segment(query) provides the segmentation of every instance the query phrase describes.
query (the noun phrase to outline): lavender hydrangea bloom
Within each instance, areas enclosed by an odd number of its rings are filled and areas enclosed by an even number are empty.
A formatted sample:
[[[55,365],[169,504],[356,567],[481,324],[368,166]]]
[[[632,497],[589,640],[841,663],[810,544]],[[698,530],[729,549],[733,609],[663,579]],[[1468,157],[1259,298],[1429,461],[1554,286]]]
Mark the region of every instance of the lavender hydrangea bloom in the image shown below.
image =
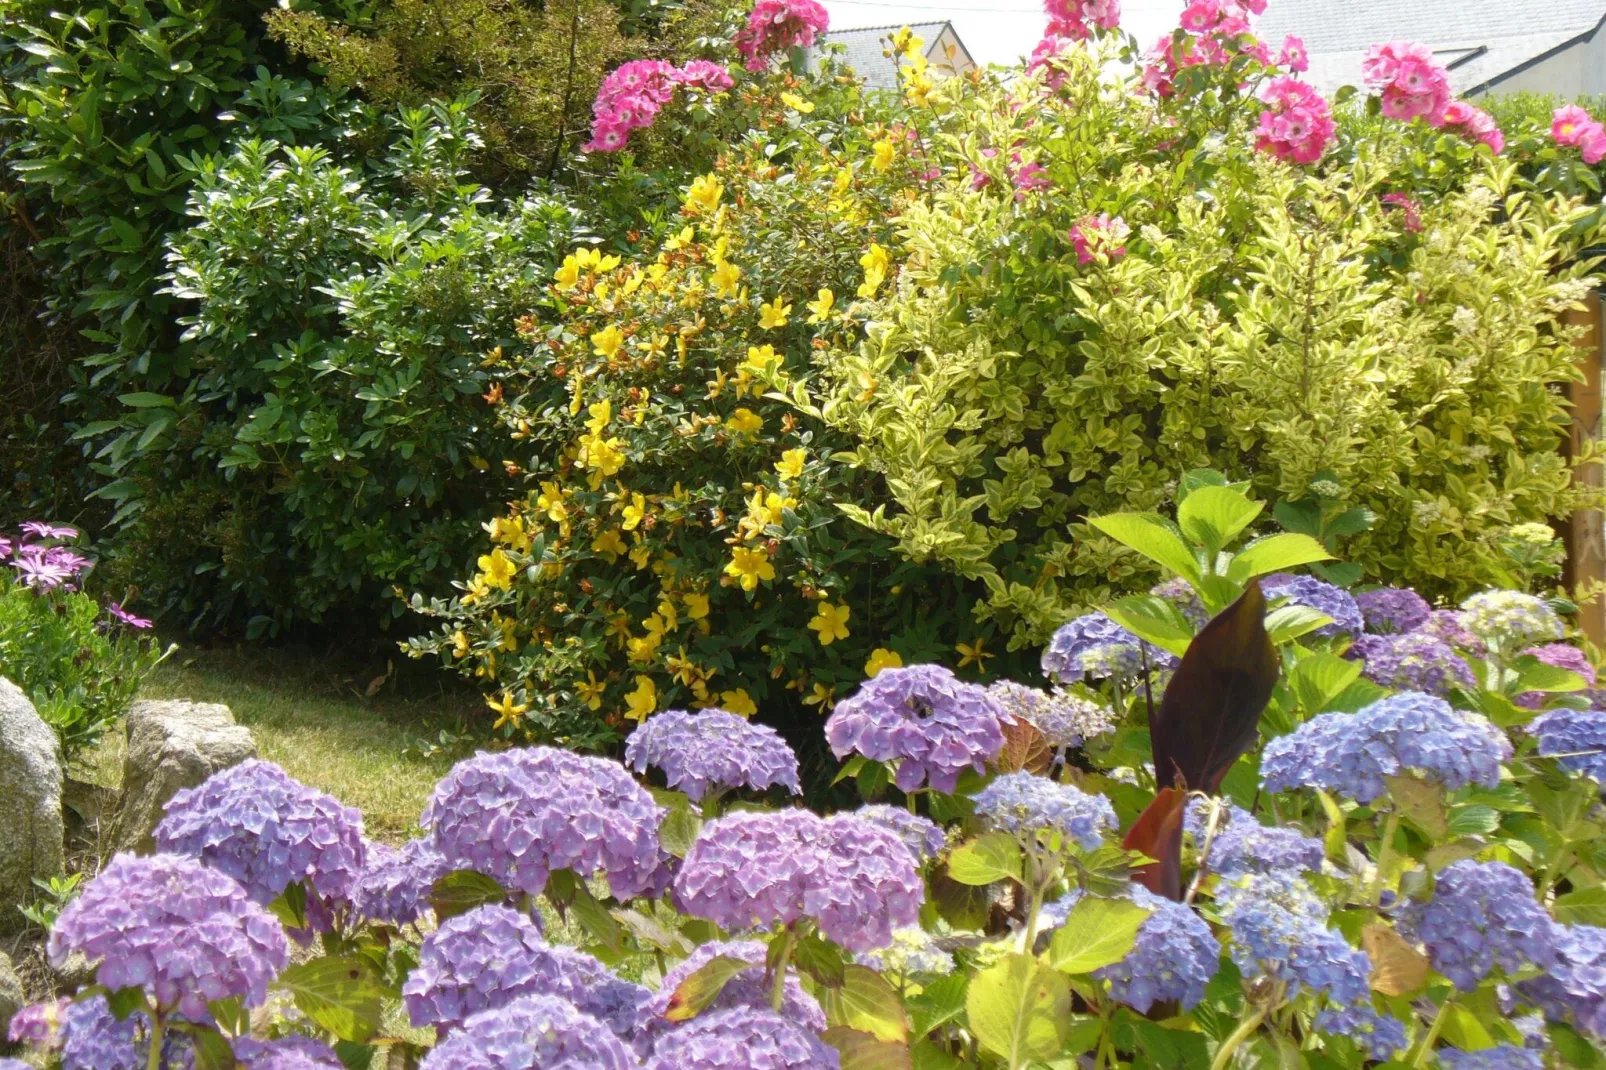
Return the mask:
[[[483,753],[459,763],[437,784],[420,820],[431,833],[431,844],[453,868],[472,868],[531,895],[541,893],[552,870],[569,869],[584,877],[606,875],[614,897],[632,899],[654,884],[661,859],[657,830],[665,811],[615,762],[546,747],[535,747],[496,753]]]
[[[1432,612],[1431,605],[1415,591],[1407,588],[1383,587],[1355,594],[1354,599],[1370,632],[1377,634],[1400,634],[1413,632],[1427,622]]]
[[[887,828],[898,836],[914,855],[917,865],[923,865],[941,853],[947,843],[944,830],[928,819],[912,813],[905,808],[881,804],[868,804],[853,812],[855,816]]]
[[[1555,643],[1527,648],[1522,655],[1534,656],[1542,663],[1576,673],[1593,689],[1597,681],[1596,670],[1582,651],[1566,643]],[[1529,709],[1542,709],[1552,696],[1543,692],[1527,692],[1516,696],[1516,704]]]
[[[434,882],[450,872],[446,860],[424,839],[413,839],[398,850],[383,844],[371,842],[366,845],[366,863],[351,892],[354,913],[358,918],[401,926],[415,922],[430,909],[430,896]]]
[[[1423,634],[1431,635],[1459,650],[1481,659],[1487,655],[1487,648],[1483,641],[1464,627],[1459,612],[1450,610],[1434,610],[1427,621],[1417,630]]]
[[[630,736],[625,748],[625,764],[640,774],[650,765],[663,770],[668,788],[681,790],[694,801],[700,800],[711,789],[750,788],[759,792],[779,784],[795,795],[801,793],[796,755],[775,730],[719,709],[708,709],[696,713],[669,709],[646,720]]]
[[[51,932],[47,948],[51,962],[59,967],[74,950],[92,960],[100,959],[96,980],[111,990],[138,985],[156,1006],[176,1009],[191,1020],[208,1021],[207,1002],[239,996],[248,1007],[263,1002],[268,983],[287,963],[288,947],[282,925],[253,901],[239,883],[186,857],[163,854],[144,858],[120,853],[62,912]]]
[[[713,941],[698,946],[690,956],[666,972],[658,992],[644,1008],[638,1021],[634,1041],[637,1050],[646,1055],[660,1035],[680,1026],[664,1019],[675,992],[683,982],[716,957],[729,957],[752,963],[753,967],[737,974],[722,987],[719,993],[700,1013],[709,1013],[739,1007],[769,1009],[770,990],[764,979],[764,968],[768,953],[767,945],[756,941]],[[818,1001],[802,988],[795,971],[789,970],[783,989],[783,1001],[779,1013],[783,1018],[813,1033],[821,1033],[828,1027],[827,1019]]]
[[[1247,979],[1268,976],[1288,984],[1290,999],[1304,989],[1324,994],[1335,1004],[1356,1005],[1369,999],[1370,960],[1365,953],[1349,946],[1340,934],[1327,927],[1328,910],[1300,878],[1288,873],[1249,874],[1222,886],[1216,902],[1231,933],[1231,957]]]
[[[1405,1024],[1393,1016],[1379,1014],[1370,1003],[1362,1002],[1345,1006],[1334,1006],[1323,1009],[1315,1018],[1314,1025],[1316,1031],[1349,1037],[1375,1060],[1382,1061],[1390,1059],[1407,1048]]]
[[[876,761],[896,761],[895,783],[903,791],[912,791],[928,781],[936,791],[953,792],[959,773],[968,768],[981,772],[987,761],[999,755],[1005,743],[1001,725],[1008,714],[984,688],[960,681],[947,669],[933,664],[884,669],[861,685],[858,691],[839,702],[825,726],[826,737],[837,759],[855,752]]]
[[[1471,1051],[1441,1048],[1434,1053],[1438,1066],[1444,1070],[1545,1070],[1544,1053],[1510,1044],[1502,1043],[1486,1049]]]
[[[1264,577],[1260,582],[1267,601],[1281,599],[1288,603],[1313,609],[1332,618],[1332,622],[1317,629],[1314,634],[1329,637],[1344,633],[1357,636],[1364,631],[1365,621],[1355,598],[1343,589],[1310,576],[1279,573]]]
[[[1476,594],[1463,601],[1459,617],[1461,625],[1492,649],[1509,653],[1533,644],[1561,639],[1564,633],[1564,627],[1559,617],[1542,599],[1524,592],[1509,590],[1491,590]]]
[[[465,1026],[426,1055],[419,1070],[634,1070],[638,1065],[631,1053],[607,1026],[560,997],[530,994],[501,1007],[474,1015]]]
[[[1606,713],[1599,710],[1577,710],[1569,708],[1559,708],[1541,715],[1528,724],[1527,731],[1538,740],[1538,753],[1542,756],[1558,756],[1558,764],[1569,773],[1590,777],[1600,783],[1606,783]]]
[[[1111,731],[1115,726],[1116,716],[1109,707],[1061,688],[1049,692],[1005,680],[990,685],[988,690],[1011,718],[1029,723],[1038,729],[1048,746],[1057,750],[1081,746],[1086,740]]]
[[[1414,772],[1454,790],[1473,782],[1492,789],[1499,781],[1501,763],[1512,755],[1512,747],[1502,732],[1482,715],[1453,709],[1443,699],[1417,692],[1403,692],[1384,698],[1354,714],[1340,713],[1322,714],[1266,745],[1260,766],[1263,787],[1277,793],[1300,787],[1319,787],[1367,804],[1386,794],[1384,777]]]
[[[149,1066],[150,1021],[143,1012],[134,1012],[121,1021],[114,1016],[105,996],[97,995],[77,1002],[67,1008],[61,1027],[61,1070],[145,1070]],[[180,1034],[170,1033],[164,1038],[161,1060],[165,1070],[179,1070],[193,1065],[193,1054]]]
[[[1530,879],[1519,870],[1500,862],[1481,862],[1465,859],[1445,867],[1436,876],[1433,896],[1424,902],[1410,902],[1402,909],[1397,927],[1402,935],[1425,944],[1433,966],[1463,991],[1472,991],[1496,966],[1510,973],[1529,963],[1549,970],[1556,962],[1556,925],[1536,899]]]
[[[308,886],[308,923],[316,931],[330,928],[332,911],[345,904],[366,859],[361,814],[328,795],[301,784],[273,763],[253,759],[214,775],[196,788],[178,791],[166,806],[166,815],[153,832],[159,850],[192,856],[239,881],[257,902],[268,905],[296,881]]]
[[[403,1001],[414,1027],[433,1025],[441,1032],[461,1025],[478,1012],[502,1006],[524,995],[549,995],[562,997],[623,1035],[629,1035],[652,994],[644,988],[616,977],[592,956],[568,947],[546,944],[535,921],[509,907],[489,905],[448,920],[424,940],[419,952],[419,961],[402,988]]]
[[[249,1037],[236,1038],[232,1045],[235,1058],[247,1070],[343,1070],[343,1065],[334,1051],[325,1043],[304,1035],[288,1035],[271,1040],[259,1040]]]
[[[1519,993],[1541,1011],[1547,1020],[1569,1024],[1597,1038],[1606,1038],[1606,928],[1586,925],[1556,926],[1553,939],[1554,960],[1546,974],[1520,982],[1516,987]]]
[[[1196,630],[1201,629],[1210,620],[1210,615],[1196,591],[1188,581],[1180,577],[1175,577],[1152,587],[1149,593],[1173,603]]]
[[[1086,850],[1094,850],[1102,841],[1104,833],[1117,827],[1112,805],[1104,796],[1087,794],[1074,787],[1026,772],[1017,772],[997,777],[974,797],[976,812],[993,828],[1033,842],[1043,832],[1056,832]]]
[[[10,1058],[0,1057],[0,1070],[34,1070],[29,1065],[19,1060]]]
[[[1469,690],[1476,688],[1476,680],[1469,665],[1447,643],[1422,631],[1396,635],[1365,635],[1358,637],[1346,656],[1363,660],[1363,674],[1373,682],[1391,689],[1417,691],[1444,697],[1453,686]]]
[[[30,1004],[17,1011],[12,1018],[8,1028],[7,1039],[14,1044],[23,1044],[42,1052],[55,1052],[60,1046],[60,1032],[66,1011],[71,1004],[71,1000],[64,998]]]
[[[854,952],[887,945],[894,929],[915,923],[925,893],[911,853],[892,831],[847,813],[824,819],[800,809],[775,812],[741,812],[706,824],[686,858],[675,884],[675,896],[685,912],[734,930],[787,925],[803,916],[814,917],[824,935]]]
[[[742,1007],[697,1016],[684,1026],[664,1035],[654,1046],[651,1056],[645,1064],[646,1070],[840,1070],[840,1054],[815,1035],[767,1009]]]
[[[1304,835],[1295,828],[1264,826],[1253,815],[1238,807],[1227,804],[1218,820],[1206,863],[1210,870],[1230,879],[1252,873],[1321,871],[1325,850],[1321,841]],[[1193,799],[1185,816],[1185,828],[1201,851],[1205,847],[1210,806],[1204,799]]]
[[[1088,676],[1096,679],[1135,677],[1143,672],[1145,664],[1152,670],[1173,669],[1178,663],[1177,658],[1168,652],[1152,646],[1102,613],[1094,612],[1073,619],[1055,632],[1040,658],[1043,672],[1058,680],[1069,681]]]

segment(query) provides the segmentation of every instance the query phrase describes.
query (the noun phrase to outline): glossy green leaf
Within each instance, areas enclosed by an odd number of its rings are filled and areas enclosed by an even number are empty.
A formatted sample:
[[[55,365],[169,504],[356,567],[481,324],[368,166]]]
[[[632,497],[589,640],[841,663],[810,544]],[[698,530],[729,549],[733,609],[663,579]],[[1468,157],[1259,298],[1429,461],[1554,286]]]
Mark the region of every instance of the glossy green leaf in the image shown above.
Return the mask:
[[[1298,566],[1331,559],[1331,555],[1320,542],[1308,535],[1291,533],[1280,533],[1257,540],[1247,545],[1234,556],[1227,568],[1227,577],[1235,582],[1243,583],[1252,578],[1288,570]]]
[[[1010,953],[972,979],[967,995],[967,1018],[970,1030],[984,1048],[1006,1060],[1008,1066],[1018,1067],[1056,1055],[1062,1050],[1069,1033],[1072,998],[1067,977],[1029,955]]]
[[[752,963],[731,956],[719,955],[711,959],[679,984],[671,996],[664,1017],[669,1021],[676,1022],[690,1020],[717,997],[727,983],[738,974],[751,967]]]
[[[1022,862],[1020,847],[1014,837],[1006,833],[992,831],[964,844],[954,850],[947,861],[947,873],[950,879],[964,885],[981,886],[1005,880],[1020,878]]]
[[[342,1039],[360,1043],[368,1040],[378,1032],[382,1015],[381,1001],[385,993],[378,971],[372,962],[362,955],[351,954],[316,959],[288,968],[280,974],[274,986],[289,993],[300,1010],[320,1026]]]
[[[1098,531],[1161,565],[1172,572],[1195,582],[1200,578],[1201,571],[1193,552],[1167,522],[1154,514],[1119,513],[1090,519],[1088,523]]]
[[[1053,934],[1048,953],[1048,961],[1057,969],[1070,974],[1085,974],[1120,961],[1131,951],[1140,928],[1151,912],[1126,899],[1104,898],[1084,895],[1071,909],[1064,924]]]
[[[1264,503],[1249,499],[1242,491],[1224,486],[1199,486],[1183,498],[1177,509],[1177,523],[1187,538],[1200,545],[1211,555],[1221,550],[1256,519],[1264,509]]]
[[[444,921],[484,905],[502,903],[508,901],[508,892],[493,878],[473,870],[459,870],[447,874],[435,881],[431,889],[430,900],[438,921]]]

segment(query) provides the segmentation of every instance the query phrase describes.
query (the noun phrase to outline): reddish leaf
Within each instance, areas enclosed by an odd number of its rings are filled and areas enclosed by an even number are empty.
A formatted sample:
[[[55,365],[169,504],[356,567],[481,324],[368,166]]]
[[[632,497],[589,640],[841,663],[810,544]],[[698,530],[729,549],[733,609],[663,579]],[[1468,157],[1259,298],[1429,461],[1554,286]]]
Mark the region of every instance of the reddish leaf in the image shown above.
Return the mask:
[[[1123,842],[1123,847],[1140,852],[1158,861],[1134,870],[1133,879],[1156,894],[1175,900],[1181,900],[1181,874],[1180,851],[1187,792],[1179,788],[1169,787],[1161,790],[1136,821]]]

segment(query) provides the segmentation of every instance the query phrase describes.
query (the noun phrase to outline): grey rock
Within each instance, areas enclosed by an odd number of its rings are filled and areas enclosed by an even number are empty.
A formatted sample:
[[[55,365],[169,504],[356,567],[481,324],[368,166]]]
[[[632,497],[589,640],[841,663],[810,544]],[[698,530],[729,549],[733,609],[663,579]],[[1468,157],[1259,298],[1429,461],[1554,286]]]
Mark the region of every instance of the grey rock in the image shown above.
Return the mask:
[[[198,785],[214,774],[257,755],[256,745],[247,727],[237,725],[227,705],[176,700],[146,701],[133,702],[126,719],[127,742],[121,791],[107,840],[114,849],[147,852],[154,848],[151,834],[163,815],[163,808],[177,791]]]
[[[27,1002],[22,983],[16,972],[10,959],[4,952],[0,952],[0,1044],[3,1044],[11,1019]]]
[[[59,876],[64,870],[64,831],[62,811],[63,767],[56,733],[40,717],[26,695],[11,682],[0,677],[0,930],[19,927],[23,920],[15,907],[34,898],[33,880]]]
[[[67,957],[59,966],[51,965],[50,969],[62,991],[71,993],[94,982],[100,960],[90,960],[80,951],[69,952]]]

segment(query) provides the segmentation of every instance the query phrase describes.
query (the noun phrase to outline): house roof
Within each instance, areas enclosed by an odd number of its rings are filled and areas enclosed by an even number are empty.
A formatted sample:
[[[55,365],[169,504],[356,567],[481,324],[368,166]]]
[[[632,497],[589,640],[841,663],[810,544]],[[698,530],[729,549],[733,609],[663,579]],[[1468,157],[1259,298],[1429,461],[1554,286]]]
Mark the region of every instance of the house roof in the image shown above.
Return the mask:
[[[832,44],[843,46],[842,61],[860,75],[869,88],[894,88],[898,85],[896,60],[884,55],[885,39],[906,25],[926,42],[926,57],[934,64],[940,64],[947,59],[934,53],[944,32],[953,30],[949,20],[832,30],[820,35],[819,45]],[[955,30],[954,39],[959,40]]]
[[[1449,70],[1452,88],[1462,94],[1493,88],[1503,77],[1557,50],[1593,34],[1606,18],[1606,0],[1291,0],[1277,0],[1260,19],[1259,35],[1274,45],[1291,33],[1304,38],[1312,66],[1306,78],[1326,91],[1344,83],[1359,84],[1361,60],[1373,45],[1397,39],[1426,43]]]

